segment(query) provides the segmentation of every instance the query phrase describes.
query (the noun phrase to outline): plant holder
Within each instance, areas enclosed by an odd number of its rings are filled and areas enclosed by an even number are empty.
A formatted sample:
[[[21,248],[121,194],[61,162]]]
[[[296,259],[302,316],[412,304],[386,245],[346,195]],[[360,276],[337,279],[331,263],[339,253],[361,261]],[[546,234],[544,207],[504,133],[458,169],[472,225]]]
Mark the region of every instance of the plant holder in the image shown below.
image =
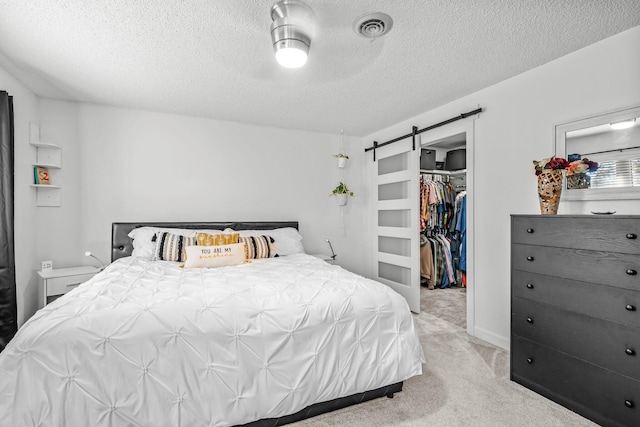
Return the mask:
[[[562,170],[550,169],[545,169],[538,177],[538,193],[539,197],[541,214],[546,215],[553,215],[557,214],[561,194],[562,190],[563,176]]]
[[[349,194],[345,193],[341,193],[343,194],[337,194],[335,195],[337,202],[339,206],[343,206],[347,205]]]
[[[338,157],[337,159],[338,163],[338,167],[340,168],[344,168],[346,166],[347,158],[343,157]]]

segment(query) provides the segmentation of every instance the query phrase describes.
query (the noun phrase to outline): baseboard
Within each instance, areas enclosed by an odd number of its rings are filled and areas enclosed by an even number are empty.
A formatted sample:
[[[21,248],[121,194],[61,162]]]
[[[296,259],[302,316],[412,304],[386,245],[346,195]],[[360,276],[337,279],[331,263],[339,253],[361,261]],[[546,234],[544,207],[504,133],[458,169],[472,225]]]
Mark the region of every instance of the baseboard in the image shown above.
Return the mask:
[[[480,339],[502,348],[506,350],[510,350],[510,338],[501,336],[494,333],[481,328],[475,327],[473,336]]]

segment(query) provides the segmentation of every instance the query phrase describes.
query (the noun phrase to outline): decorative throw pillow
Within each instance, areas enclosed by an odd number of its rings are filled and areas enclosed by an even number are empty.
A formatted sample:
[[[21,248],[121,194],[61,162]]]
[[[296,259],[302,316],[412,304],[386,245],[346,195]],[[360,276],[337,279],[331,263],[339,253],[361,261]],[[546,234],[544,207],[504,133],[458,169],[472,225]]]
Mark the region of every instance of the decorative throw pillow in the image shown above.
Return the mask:
[[[133,229],[128,235],[133,241],[133,250],[131,256],[151,260],[154,258],[156,247],[156,234],[161,231],[168,232],[173,234],[193,237],[196,233],[195,230],[174,228],[163,228],[146,226]]]
[[[238,230],[241,237],[262,235],[266,233],[274,239],[274,250],[277,255],[284,256],[299,253],[306,253],[302,243],[303,239],[298,230],[292,227],[285,227],[271,230]]]
[[[186,261],[183,268],[212,268],[237,265],[244,263],[246,259],[245,254],[245,245],[242,243],[235,244],[208,246],[186,246]]]
[[[200,232],[196,234],[197,245],[202,246],[211,246],[224,245],[235,244],[239,242],[239,233],[222,233],[216,234],[204,233]]]
[[[239,242],[245,244],[246,258],[251,259],[268,258],[276,256],[273,246],[274,241],[273,237],[262,235],[260,236],[248,236],[239,238]]]
[[[166,232],[156,232],[156,247],[154,260],[159,260],[179,262],[183,262],[186,258],[185,247],[197,245],[195,236],[183,236]]]

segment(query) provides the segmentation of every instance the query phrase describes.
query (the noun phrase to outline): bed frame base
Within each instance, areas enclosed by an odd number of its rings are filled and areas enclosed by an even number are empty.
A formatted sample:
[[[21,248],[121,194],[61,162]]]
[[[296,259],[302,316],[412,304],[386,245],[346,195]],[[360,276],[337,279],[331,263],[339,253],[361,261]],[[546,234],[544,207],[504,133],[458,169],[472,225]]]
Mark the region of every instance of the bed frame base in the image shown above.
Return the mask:
[[[385,396],[388,398],[393,398],[395,393],[402,391],[403,382],[399,382],[391,385],[345,397],[339,398],[329,401],[313,404],[296,413],[278,418],[264,419],[248,423],[238,427],[275,427],[299,421],[325,413],[333,411],[364,402],[377,398]]]

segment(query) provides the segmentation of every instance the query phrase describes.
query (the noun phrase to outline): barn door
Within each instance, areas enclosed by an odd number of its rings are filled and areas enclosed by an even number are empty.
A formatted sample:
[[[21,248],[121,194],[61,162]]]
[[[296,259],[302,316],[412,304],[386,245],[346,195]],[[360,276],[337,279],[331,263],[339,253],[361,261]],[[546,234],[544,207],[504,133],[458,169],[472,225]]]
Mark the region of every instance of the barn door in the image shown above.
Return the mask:
[[[419,162],[420,144],[418,135],[414,150],[411,138],[379,148],[375,151],[376,160],[374,164],[375,175],[374,208],[374,265],[373,271],[376,280],[388,285],[407,300],[410,310],[416,313],[420,312],[419,227]]]

